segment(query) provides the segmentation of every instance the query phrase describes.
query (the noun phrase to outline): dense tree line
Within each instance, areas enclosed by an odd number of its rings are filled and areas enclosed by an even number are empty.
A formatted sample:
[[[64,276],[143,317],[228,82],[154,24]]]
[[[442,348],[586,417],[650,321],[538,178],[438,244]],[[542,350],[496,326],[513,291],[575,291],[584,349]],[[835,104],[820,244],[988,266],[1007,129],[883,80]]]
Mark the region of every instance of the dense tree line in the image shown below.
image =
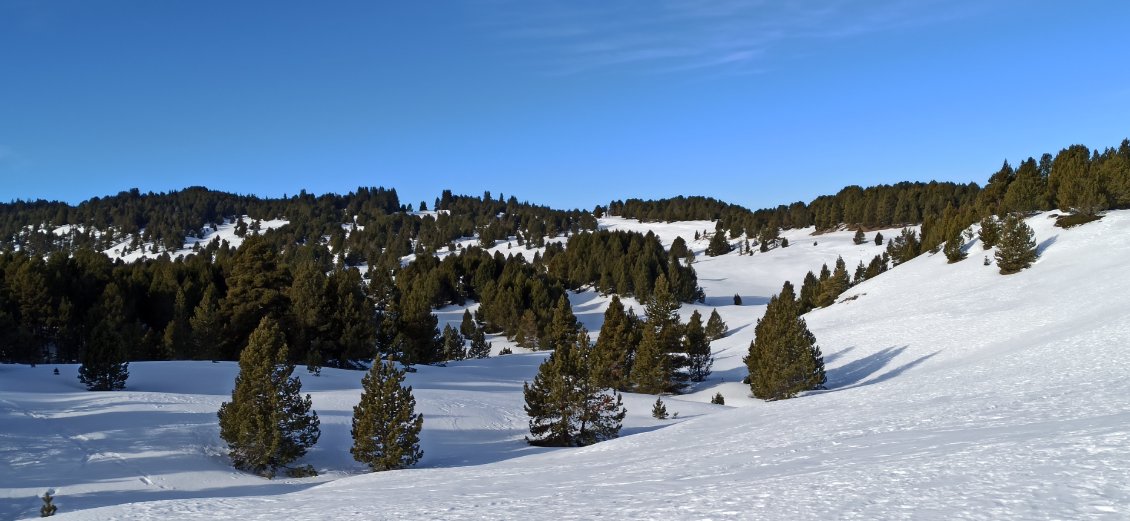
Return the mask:
[[[667,279],[669,288],[677,301],[688,302],[703,300],[704,296],[697,283],[697,276],[691,264],[693,258],[684,241],[678,239],[669,252],[664,249],[657,236],[650,232],[645,235],[638,232],[600,230],[571,236],[563,249],[559,247],[548,249],[544,258],[550,274],[563,281],[569,289],[578,289],[586,285],[593,285],[599,292],[634,296],[644,301],[651,296],[657,279],[661,274]]]

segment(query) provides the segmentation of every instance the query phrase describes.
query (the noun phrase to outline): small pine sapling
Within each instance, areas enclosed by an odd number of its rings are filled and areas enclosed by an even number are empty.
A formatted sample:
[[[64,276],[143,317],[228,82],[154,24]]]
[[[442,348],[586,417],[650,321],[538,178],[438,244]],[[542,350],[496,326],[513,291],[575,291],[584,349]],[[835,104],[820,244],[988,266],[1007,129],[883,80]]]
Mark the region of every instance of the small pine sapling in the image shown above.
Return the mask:
[[[739,294],[735,294],[733,298],[733,302],[735,306],[741,306],[742,304],[742,300],[740,295]]]
[[[41,506],[40,513],[40,517],[49,517],[54,515],[57,511],[57,506],[52,503],[54,498],[51,494],[51,491],[46,491],[41,498],[44,504]]]
[[[661,398],[662,397],[658,397],[652,409],[652,416],[657,419],[667,419],[669,415],[666,408],[664,403]]]
[[[713,404],[720,405],[724,405],[725,403],[724,396],[719,392],[712,397],[711,402]]]

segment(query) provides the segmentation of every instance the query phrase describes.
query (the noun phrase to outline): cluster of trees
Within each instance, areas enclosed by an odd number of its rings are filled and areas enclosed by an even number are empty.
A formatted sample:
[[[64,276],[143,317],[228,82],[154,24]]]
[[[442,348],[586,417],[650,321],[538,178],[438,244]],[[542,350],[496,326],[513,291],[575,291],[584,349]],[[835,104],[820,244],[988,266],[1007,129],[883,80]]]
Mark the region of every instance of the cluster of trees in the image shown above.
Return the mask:
[[[653,292],[656,281],[660,275],[664,276],[675,299],[682,302],[700,301],[704,299],[703,291],[698,285],[696,272],[692,266],[693,254],[681,237],[677,238],[669,251],[665,251],[657,236],[649,231],[646,235],[638,232],[600,230],[595,232],[574,235],[570,237],[565,247],[548,248],[544,257],[550,274],[563,281],[567,288],[576,290],[586,285],[593,285],[599,292],[633,296],[641,300],[647,300]]]
[[[785,282],[781,292],[770,299],[765,314],[756,324],[754,341],[750,345],[748,354],[745,358],[752,393],[755,397],[766,400],[774,400],[791,398],[804,391],[822,388],[826,380],[822,352],[801,316],[804,312],[801,302],[797,298],[790,282]]]
[[[229,455],[234,467],[272,478],[282,469],[290,476],[307,476],[317,474],[311,466],[290,467],[291,463],[302,457],[320,438],[320,420],[313,409],[310,395],[301,396],[301,381],[292,374],[296,366],[290,361],[285,335],[276,320],[265,316],[249,336],[246,348],[241,350],[238,373],[230,401],[223,403],[218,413],[221,437],[229,445]],[[422,456],[418,440],[424,418],[415,411],[415,400],[409,387],[403,387],[404,373],[390,363],[383,363],[377,360],[362,381],[362,397],[354,410],[351,433],[353,439],[352,456],[375,471],[396,469],[414,465]]]

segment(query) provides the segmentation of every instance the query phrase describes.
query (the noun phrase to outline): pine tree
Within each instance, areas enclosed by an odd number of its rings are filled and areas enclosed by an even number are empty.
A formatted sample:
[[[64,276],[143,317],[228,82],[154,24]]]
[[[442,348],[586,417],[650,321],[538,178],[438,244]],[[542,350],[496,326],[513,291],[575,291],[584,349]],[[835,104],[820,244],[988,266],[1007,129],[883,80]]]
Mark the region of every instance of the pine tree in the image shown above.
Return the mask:
[[[955,263],[965,259],[968,254],[963,250],[964,242],[961,231],[957,231],[944,243],[943,252],[947,258],[949,263]]]
[[[52,503],[54,498],[48,490],[41,498],[44,504],[41,506],[40,513],[40,517],[52,517],[57,511],[57,506]]]
[[[469,310],[465,310],[462,319],[460,326],[460,332],[464,337],[468,338],[472,337],[476,328],[472,315]]]
[[[725,400],[723,395],[719,391],[712,397],[711,402],[712,404],[723,405],[725,404]]]
[[[662,397],[657,397],[657,399],[653,406],[652,410],[652,414],[653,418],[660,419],[667,419],[669,415],[666,408],[664,403],[661,398]]]
[[[236,378],[231,401],[223,403],[219,411],[220,435],[228,444],[230,457],[235,467],[272,478],[278,469],[287,468],[292,474],[296,471],[311,473],[313,468],[291,469],[287,465],[305,454],[308,448],[314,445],[320,436],[318,415],[312,411],[310,395],[300,396],[301,384],[298,378],[292,376],[294,366],[289,361],[284,335],[275,321],[265,316],[249,337],[248,344],[241,352],[239,363],[240,371]]]
[[[591,356],[590,365],[596,385],[617,389],[624,389],[628,387],[630,370],[639,336],[638,318],[626,311],[618,296],[614,295],[604,315],[604,320]]]
[[[351,435],[353,439],[353,445],[350,451],[354,459],[369,466],[374,471],[394,470],[414,465],[421,459],[423,453],[419,446],[419,434],[422,428],[423,415],[415,412],[416,403],[410,387],[403,386],[405,372],[398,369],[391,363],[377,360],[362,380],[362,393],[360,401],[353,409]]]
[[[657,332],[653,327],[645,324],[641,340],[637,348],[631,370],[630,379],[635,391],[642,394],[657,394],[665,391],[669,388],[672,372],[669,358],[659,343]]]
[[[688,375],[693,382],[701,382],[709,376],[714,359],[711,353],[710,341],[703,326],[700,313],[695,309],[685,328],[684,341],[684,349],[687,354],[688,362]]]
[[[990,249],[998,243],[1000,231],[1000,225],[992,215],[985,215],[980,222],[980,227],[978,235],[984,250]]]
[[[545,338],[540,343],[540,349],[556,349],[558,346],[571,343],[575,341],[577,332],[579,327],[575,316],[572,311],[570,304],[566,296],[562,295],[558,300],[553,312],[552,318]]]
[[[838,296],[851,287],[850,279],[846,268],[846,264],[842,257],[838,257],[835,266],[834,270],[827,279],[821,285],[821,292],[817,304],[821,307],[825,307],[833,304]]]
[[[226,319],[225,348],[221,356],[227,359],[239,359],[239,350],[245,345],[250,334],[265,315],[277,320],[282,319],[290,306],[285,290],[290,286],[291,278],[284,266],[280,265],[278,255],[268,241],[260,236],[254,236],[246,240],[233,258],[231,273],[227,278],[228,291],[221,303],[222,314]]]
[[[732,250],[724,232],[719,230],[713,234],[705,252],[707,256],[714,257],[728,253]]]
[[[530,436],[526,439],[530,444],[545,446],[582,446],[617,437],[626,413],[619,394],[597,384],[587,364],[590,349],[587,332],[582,328],[573,343],[564,344],[554,351],[540,367],[532,383],[524,383],[525,410],[529,418]]]
[[[1009,215],[1002,226],[1000,239],[995,256],[1001,274],[1012,274],[1029,267],[1037,258],[1036,244],[1033,231],[1023,220],[1014,215]]]
[[[759,319],[755,328],[755,339],[751,344],[745,362],[750,374],[750,384],[754,396],[761,399],[774,400],[794,397],[799,392],[820,388],[826,381],[822,354],[805,322],[799,315],[799,309],[791,283],[785,282],[781,292],[771,298],[763,318]]]
[[[883,234],[882,236],[881,232],[877,232],[875,236],[874,241],[875,245],[880,246],[882,246],[884,241]]]
[[[736,293],[733,297],[733,304],[736,306],[741,306],[742,304],[742,300],[740,295]]]
[[[858,228],[853,238],[853,243],[857,245],[861,245],[865,243],[866,239],[865,234],[862,228]]]
[[[471,345],[466,357],[473,359],[481,359],[490,357],[491,349],[491,344],[486,341],[485,333],[482,328],[474,327],[471,338]]]
[[[445,360],[452,361],[462,360],[466,358],[465,339],[460,332],[449,324],[446,324],[442,334],[443,351]]]
[[[705,329],[706,334],[709,340],[716,340],[725,336],[728,332],[728,328],[727,323],[723,322],[715,307],[708,319]]]
[[[92,391],[110,391],[123,389],[128,378],[128,348],[122,331],[125,326],[124,305],[121,291],[116,283],[111,282],[106,287],[97,307],[91,311],[92,320],[96,321],[83,354],[82,364],[78,371],[78,379]]]

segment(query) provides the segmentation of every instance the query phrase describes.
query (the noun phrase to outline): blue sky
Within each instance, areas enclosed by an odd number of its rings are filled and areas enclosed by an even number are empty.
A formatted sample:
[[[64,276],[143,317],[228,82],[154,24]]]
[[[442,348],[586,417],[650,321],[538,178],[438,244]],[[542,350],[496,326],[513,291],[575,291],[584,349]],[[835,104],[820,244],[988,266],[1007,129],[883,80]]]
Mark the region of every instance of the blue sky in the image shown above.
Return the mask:
[[[1014,161],[1076,143],[1097,147],[1116,146],[1130,131],[1130,2],[872,0],[808,2],[710,0],[590,1],[511,0],[268,2],[204,0],[0,0],[0,200],[45,198],[74,202],[135,187],[147,192],[195,186],[273,196],[300,191],[345,193],[361,185],[395,187],[404,202],[433,201],[443,188],[476,195],[485,190],[556,207],[590,207],[617,198],[705,194],[754,208],[807,200],[850,184],[868,185],[909,180],[985,181],[1005,158]]]

